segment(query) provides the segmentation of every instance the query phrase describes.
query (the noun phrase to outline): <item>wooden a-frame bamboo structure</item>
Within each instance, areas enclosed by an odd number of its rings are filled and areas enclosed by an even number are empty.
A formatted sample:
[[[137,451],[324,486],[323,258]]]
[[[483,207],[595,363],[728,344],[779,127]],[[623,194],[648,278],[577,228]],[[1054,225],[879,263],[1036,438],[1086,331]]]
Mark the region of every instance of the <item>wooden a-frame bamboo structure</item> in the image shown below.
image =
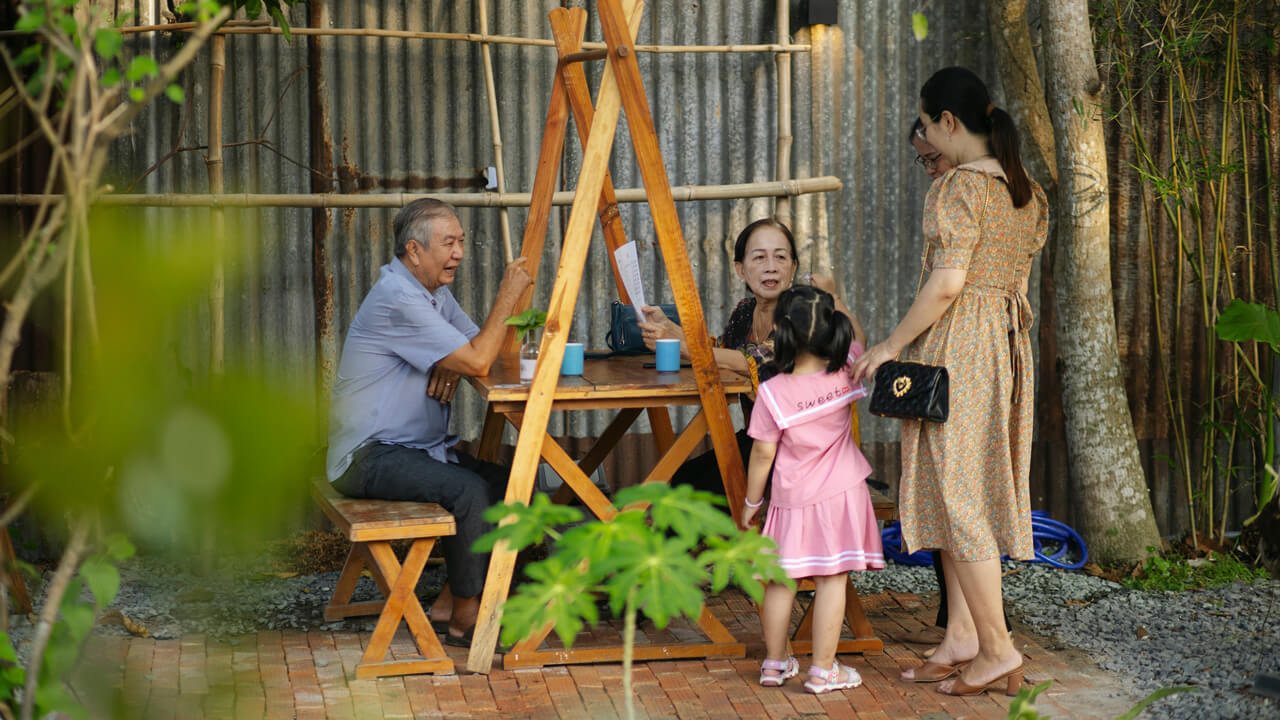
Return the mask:
[[[507,500],[524,502],[532,490],[596,216],[600,220],[610,250],[626,242],[607,168],[621,109],[626,108],[628,126],[648,198],[659,244],[682,323],[705,415],[730,507],[740,507],[745,495],[744,472],[719,371],[714,359],[705,320],[635,54],[635,39],[643,5],[639,0],[599,0],[599,16],[607,46],[603,51],[581,51],[586,11],[555,9],[550,17],[559,56],[521,255],[531,260],[530,270],[535,272],[541,252],[571,109],[584,145],[584,155],[550,301],[537,369],[530,388],[508,485]],[[488,673],[500,631],[501,607],[509,592],[516,554],[502,541],[492,552],[467,666],[473,672]],[[741,656],[743,648],[704,607],[698,624],[712,641],[683,656]],[[593,108],[581,61],[608,59]],[[670,445],[670,424],[664,409],[650,418],[666,427],[666,442]],[[485,427],[482,442],[493,442],[502,424]],[[520,645],[536,647],[550,630],[549,626]],[[598,650],[592,660],[616,659]],[[620,293],[627,299],[615,265],[614,270]],[[526,307],[533,291],[531,287],[521,304]],[[515,349],[510,337],[506,349]]]

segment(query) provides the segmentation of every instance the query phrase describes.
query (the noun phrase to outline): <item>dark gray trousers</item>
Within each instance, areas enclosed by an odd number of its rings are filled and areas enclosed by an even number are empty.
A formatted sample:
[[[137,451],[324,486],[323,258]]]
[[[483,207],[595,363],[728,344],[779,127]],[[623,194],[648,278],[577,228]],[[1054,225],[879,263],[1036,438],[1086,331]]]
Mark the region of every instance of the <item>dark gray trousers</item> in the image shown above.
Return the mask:
[[[356,450],[350,468],[334,484],[334,488],[348,497],[358,498],[438,503],[455,517],[456,535],[441,539],[452,593],[459,597],[474,597],[482,592],[489,556],[485,553],[473,553],[470,549],[475,540],[494,527],[481,517],[488,507],[504,499],[510,468],[478,460],[457,450],[458,463],[443,463],[432,458],[427,451],[396,445],[375,443]]]

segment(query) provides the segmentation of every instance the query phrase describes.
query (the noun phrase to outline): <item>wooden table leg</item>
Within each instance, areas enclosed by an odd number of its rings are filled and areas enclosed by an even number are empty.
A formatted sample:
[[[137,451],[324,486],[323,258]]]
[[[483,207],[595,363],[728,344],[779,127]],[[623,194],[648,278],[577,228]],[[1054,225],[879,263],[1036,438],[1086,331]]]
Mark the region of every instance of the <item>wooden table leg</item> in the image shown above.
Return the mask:
[[[477,448],[477,459],[483,460],[487,462],[496,462],[501,445],[502,432],[506,422],[504,416],[496,412],[491,408],[487,408]]]
[[[391,590],[360,663],[356,667],[355,674],[357,678],[424,673],[453,673],[453,664],[430,627],[425,613],[415,593],[416,586],[435,540],[434,538],[414,539],[402,567],[398,561],[388,541],[368,542],[368,550],[374,563],[382,574],[391,584]],[[385,660],[392,638],[403,617],[421,655],[421,659],[403,660]]]
[[[660,482],[669,482],[674,473],[706,435],[708,428],[705,412],[699,411],[645,479],[643,483]]]
[[[851,577],[847,578],[845,619],[853,636],[853,639],[840,639],[837,645],[837,653],[846,654],[858,653],[865,654],[879,654],[883,652],[883,641],[877,637],[866,615]],[[791,652],[795,654],[806,654],[812,651],[812,640],[813,608],[811,602],[790,640]]]
[[[583,473],[590,476],[613,449],[634,422],[641,412],[640,408],[623,408],[614,418],[593,444],[585,456],[577,464]],[[566,483],[557,490],[552,499],[556,504],[566,504],[574,498],[573,489]]]

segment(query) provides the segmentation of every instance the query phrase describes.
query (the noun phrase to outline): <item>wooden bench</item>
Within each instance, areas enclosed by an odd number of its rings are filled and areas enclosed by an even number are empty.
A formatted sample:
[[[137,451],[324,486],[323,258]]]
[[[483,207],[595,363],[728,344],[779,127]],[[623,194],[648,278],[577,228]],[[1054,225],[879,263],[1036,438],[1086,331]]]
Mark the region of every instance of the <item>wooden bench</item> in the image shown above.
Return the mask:
[[[883,652],[883,641],[877,637],[868,620],[851,577],[847,580],[845,618],[853,636],[851,640],[842,638],[837,645],[837,654],[861,653],[866,654],[879,654]],[[811,601],[790,640],[791,652],[795,654],[809,654],[812,650],[812,603]],[[896,504],[877,490],[870,489],[876,519],[880,521],[891,521],[896,518]],[[812,591],[815,585],[809,578],[797,582],[797,589]]]
[[[455,666],[439,642],[416,595],[415,589],[436,539],[455,534],[455,519],[438,504],[354,499],[342,496],[322,477],[312,483],[312,494],[327,516],[353,544],[324,616],[328,622],[354,616],[378,615],[378,620],[363,657],[354,670],[357,678],[424,673],[452,674]],[[419,650],[420,657],[401,660],[387,660],[388,647],[403,617]],[[351,596],[366,565],[385,599],[352,603]],[[393,540],[410,540],[411,544],[402,566],[391,546]]]

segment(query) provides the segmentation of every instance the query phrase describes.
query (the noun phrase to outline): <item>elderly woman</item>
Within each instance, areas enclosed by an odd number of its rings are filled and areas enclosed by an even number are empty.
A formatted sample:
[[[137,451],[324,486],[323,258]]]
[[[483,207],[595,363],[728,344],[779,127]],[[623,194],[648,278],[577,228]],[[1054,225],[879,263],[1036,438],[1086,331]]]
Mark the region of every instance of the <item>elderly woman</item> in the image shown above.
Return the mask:
[[[798,265],[794,236],[787,226],[771,217],[750,222],[739,234],[734,245],[734,270],[751,294],[736,305],[713,351],[716,362],[722,368],[751,379],[753,389],[777,373],[773,360],[773,316],[778,297],[792,285]],[[724,490],[714,452],[709,452],[685,462],[672,477],[672,484],[689,484],[700,490],[723,494]],[[646,307],[646,322],[639,323],[646,343],[652,350],[658,338],[680,338],[682,356],[688,358],[688,349],[682,328],[670,321],[658,307]],[[856,340],[865,345],[865,333],[848,308],[836,297],[837,308],[851,319]],[[807,278],[809,283],[836,296],[834,282],[830,276],[814,275]],[[736,434],[745,465],[753,443],[743,429]],[[750,401],[744,400],[744,416],[750,418]]]

